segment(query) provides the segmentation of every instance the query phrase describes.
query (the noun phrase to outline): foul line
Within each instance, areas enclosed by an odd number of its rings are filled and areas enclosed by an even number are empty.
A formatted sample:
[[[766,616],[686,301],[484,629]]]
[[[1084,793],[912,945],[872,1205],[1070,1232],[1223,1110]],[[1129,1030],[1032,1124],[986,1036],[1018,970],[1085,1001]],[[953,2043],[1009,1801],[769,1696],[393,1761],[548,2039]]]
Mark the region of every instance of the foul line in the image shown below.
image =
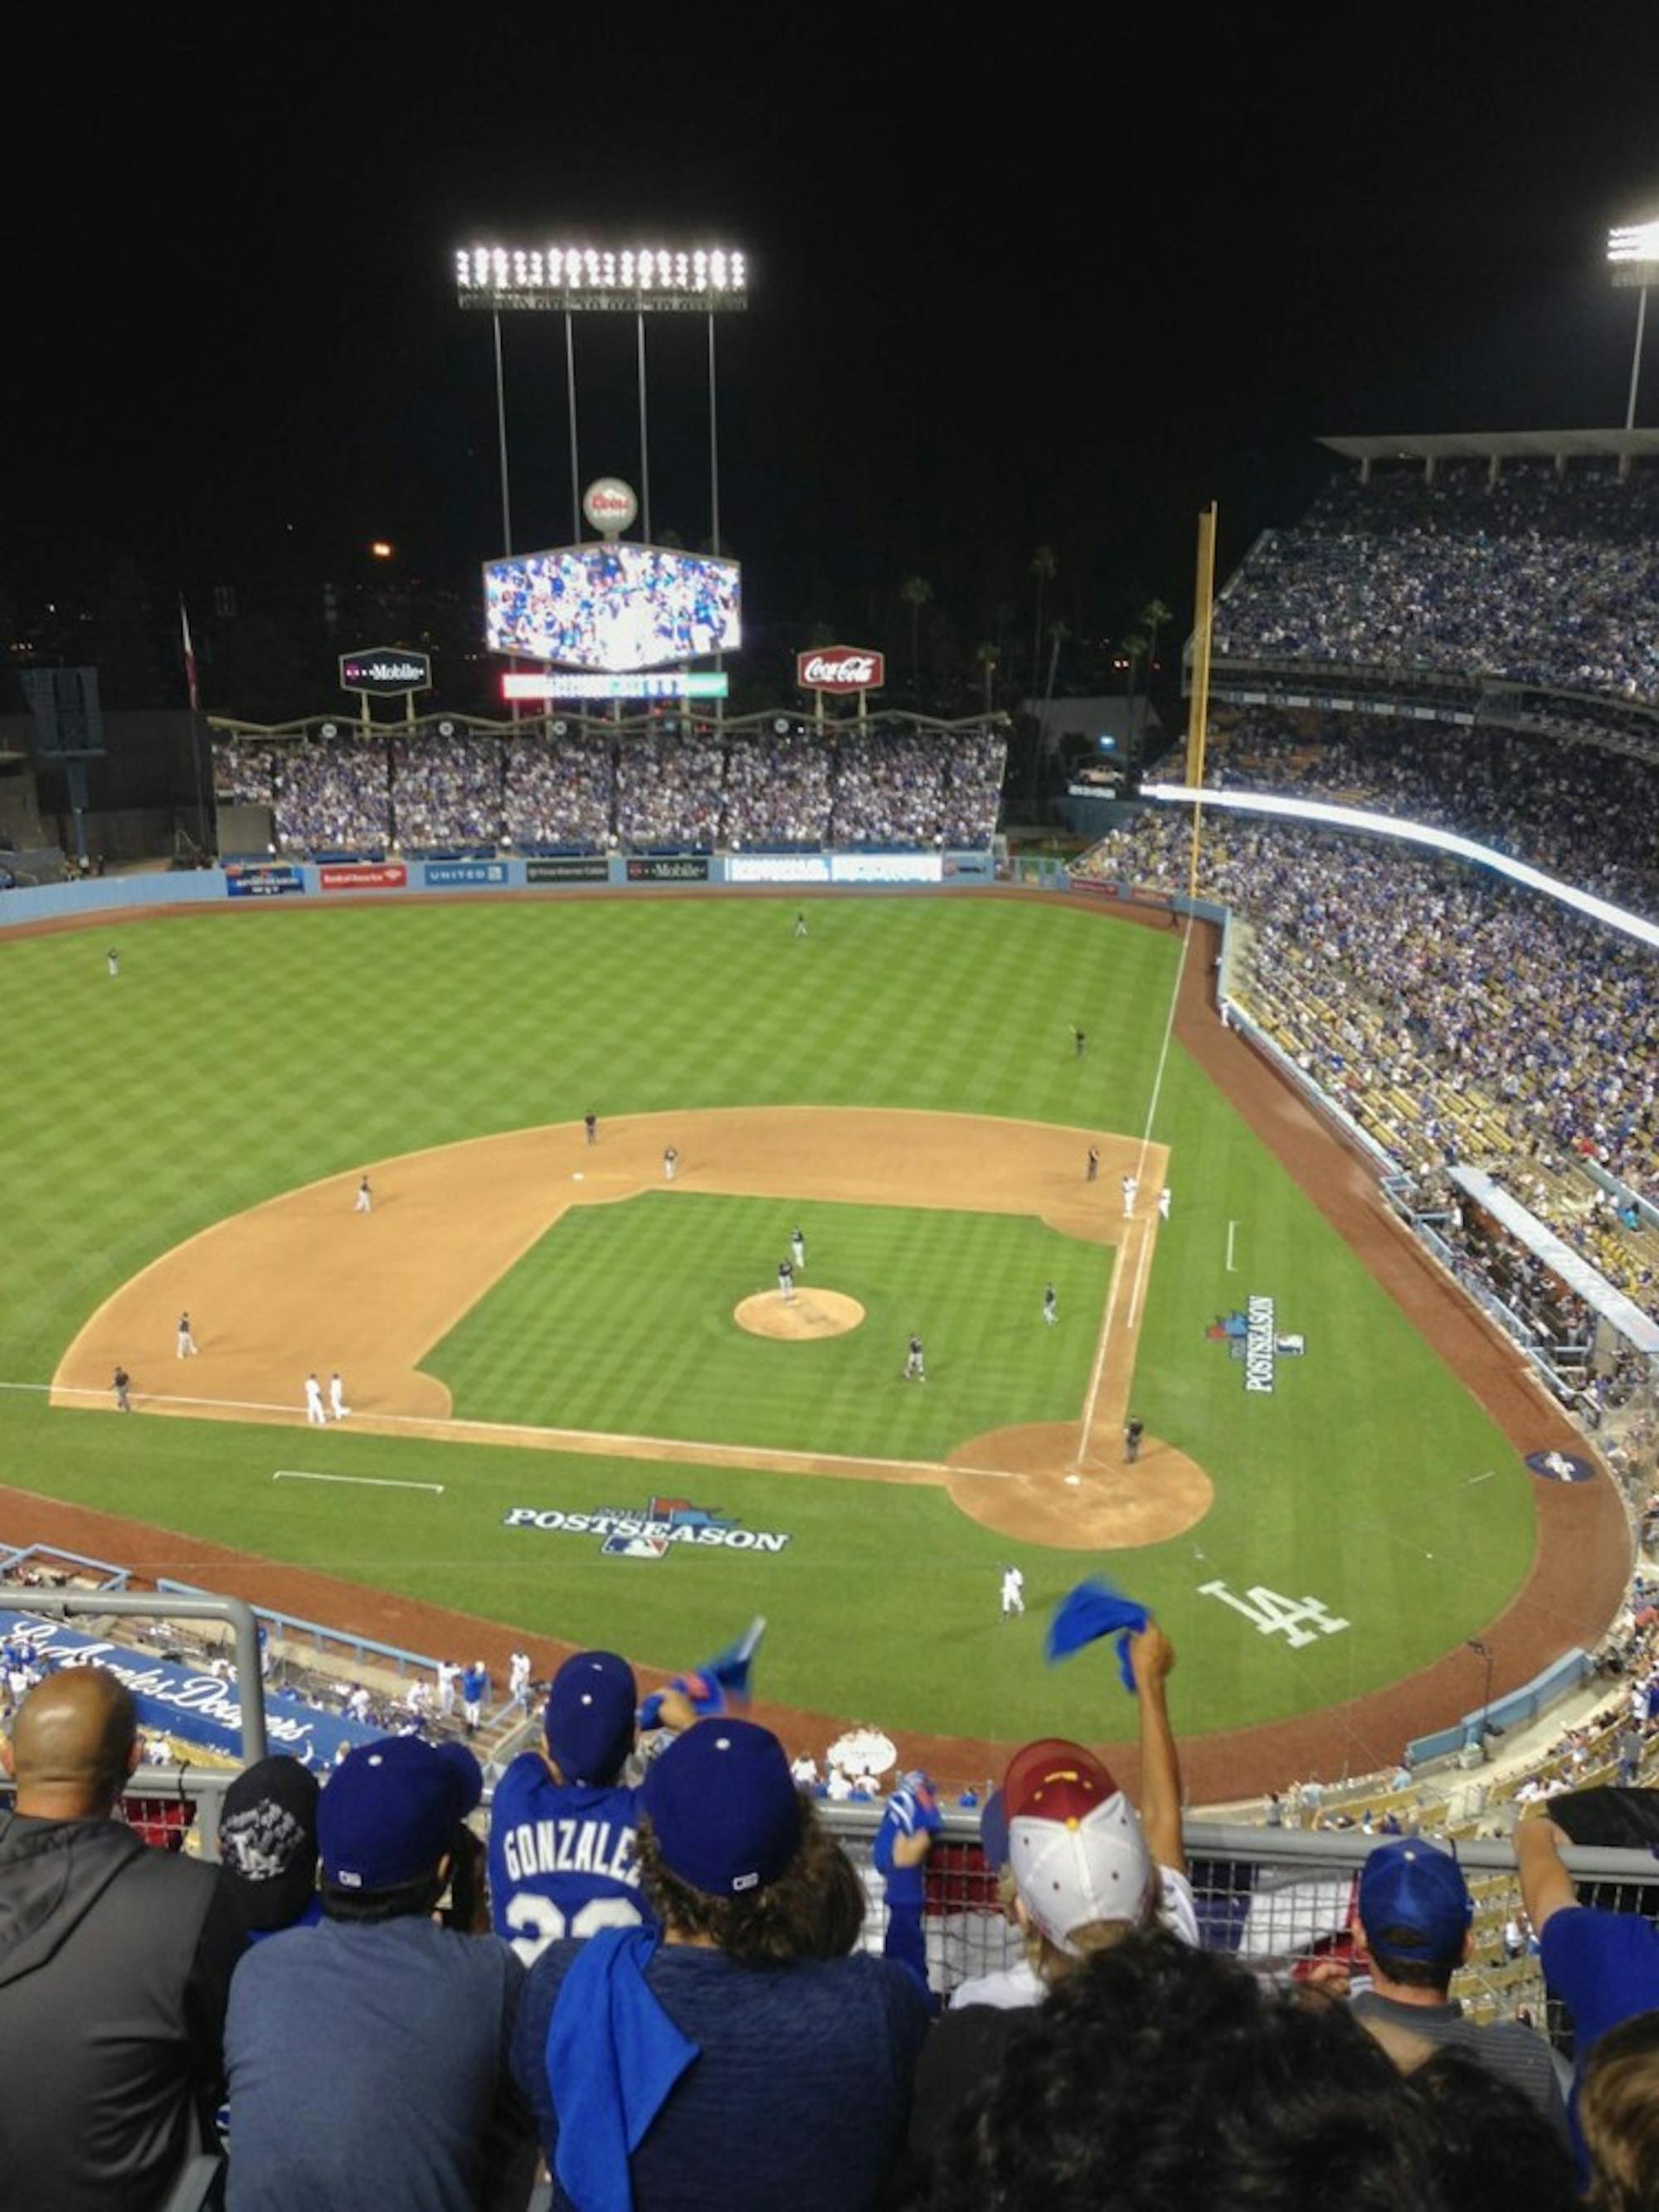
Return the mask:
[[[287,1479],[308,1480],[317,1482],[349,1484],[364,1486],[397,1487],[443,1494],[444,1486],[441,1484],[385,1478],[374,1478],[288,1469],[273,1470],[271,1480],[277,1480]]]
[[[817,1452],[733,1443],[567,1429],[465,1418],[356,1411],[349,1425],[358,1433],[376,1435],[411,1428],[445,1443],[475,1435],[485,1441],[605,1456],[679,1456],[694,1464],[837,1474],[919,1476],[938,1483],[964,1478],[1018,1480],[1018,1471],[969,1465]],[[289,1404],[133,1392],[133,1403],[161,1411],[198,1407],[216,1415],[275,1414],[299,1425],[307,1419],[301,1409]],[[86,1386],[0,1382],[0,1389],[90,1400],[107,1407],[111,1392]]]

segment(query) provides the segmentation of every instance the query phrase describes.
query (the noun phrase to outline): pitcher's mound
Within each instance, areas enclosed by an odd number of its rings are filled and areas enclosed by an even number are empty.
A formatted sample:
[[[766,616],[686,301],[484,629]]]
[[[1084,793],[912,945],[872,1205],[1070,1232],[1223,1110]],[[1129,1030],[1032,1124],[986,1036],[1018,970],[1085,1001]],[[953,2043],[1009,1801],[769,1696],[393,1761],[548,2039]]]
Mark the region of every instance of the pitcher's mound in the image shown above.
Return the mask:
[[[841,1335],[861,1325],[866,1310],[856,1298],[823,1288],[798,1288],[793,1298],[786,1301],[775,1290],[744,1298],[735,1310],[734,1316],[740,1327],[758,1336],[788,1340],[815,1340]]]

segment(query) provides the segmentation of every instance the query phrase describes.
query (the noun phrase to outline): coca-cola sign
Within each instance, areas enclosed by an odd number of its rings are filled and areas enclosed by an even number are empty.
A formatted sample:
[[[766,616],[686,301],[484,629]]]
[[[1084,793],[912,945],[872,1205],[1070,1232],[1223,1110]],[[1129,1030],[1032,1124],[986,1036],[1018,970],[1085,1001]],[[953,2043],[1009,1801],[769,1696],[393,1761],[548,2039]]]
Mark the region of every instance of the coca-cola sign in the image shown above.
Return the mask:
[[[884,655],[877,650],[832,645],[797,654],[797,683],[799,689],[842,693],[881,689],[884,683]]]

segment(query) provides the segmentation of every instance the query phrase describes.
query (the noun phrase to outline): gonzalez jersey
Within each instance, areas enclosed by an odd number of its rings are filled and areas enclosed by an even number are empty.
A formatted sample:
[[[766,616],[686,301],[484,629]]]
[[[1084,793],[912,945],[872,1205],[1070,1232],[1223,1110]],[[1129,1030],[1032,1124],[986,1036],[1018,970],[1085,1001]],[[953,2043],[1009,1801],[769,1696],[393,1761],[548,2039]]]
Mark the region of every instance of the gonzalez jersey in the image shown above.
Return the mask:
[[[624,1786],[564,1786],[554,1782],[539,1754],[527,1752],[513,1759],[495,1790],[489,1836],[489,1877],[494,1930],[508,1942],[528,1968],[549,1943],[564,1937],[584,1939],[601,1929],[652,1924],[653,1918],[639,1893],[635,1841],[638,1791]]]

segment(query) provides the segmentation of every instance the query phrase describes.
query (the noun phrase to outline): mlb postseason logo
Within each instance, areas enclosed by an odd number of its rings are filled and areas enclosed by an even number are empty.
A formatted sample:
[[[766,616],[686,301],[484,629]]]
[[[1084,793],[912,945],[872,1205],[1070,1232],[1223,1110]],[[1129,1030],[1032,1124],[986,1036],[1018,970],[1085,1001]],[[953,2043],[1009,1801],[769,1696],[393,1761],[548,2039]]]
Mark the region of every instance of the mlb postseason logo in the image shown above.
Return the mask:
[[[1231,1358],[1243,1364],[1246,1393],[1271,1394],[1274,1388],[1277,1360],[1305,1355],[1305,1337],[1299,1334],[1281,1334],[1277,1329],[1274,1298],[1255,1294],[1247,1299],[1246,1308],[1217,1318],[1206,1331],[1207,1340],[1226,1342]]]
[[[507,1510],[502,1526],[599,1537],[601,1556],[647,1559],[662,1559],[672,1546],[683,1545],[780,1553],[792,1540],[787,1532],[744,1529],[733,1520],[680,1498],[653,1496],[643,1509],[601,1508],[584,1513],[520,1507]]]

